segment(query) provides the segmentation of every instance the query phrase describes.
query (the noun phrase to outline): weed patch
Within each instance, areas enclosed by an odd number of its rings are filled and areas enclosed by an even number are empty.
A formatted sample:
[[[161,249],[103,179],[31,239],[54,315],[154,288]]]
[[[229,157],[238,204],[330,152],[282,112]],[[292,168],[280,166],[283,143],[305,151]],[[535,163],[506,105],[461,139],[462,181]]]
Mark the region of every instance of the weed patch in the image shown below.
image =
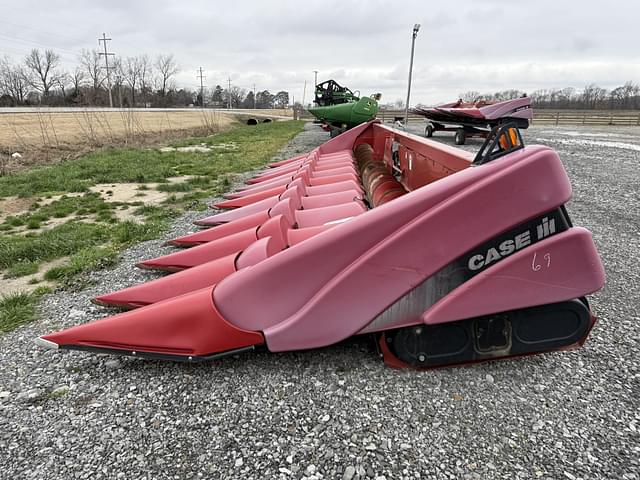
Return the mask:
[[[43,275],[46,280],[59,280],[63,281],[68,280],[86,271],[102,268],[115,264],[118,256],[118,252],[116,248],[112,246],[106,247],[87,247],[72,255],[67,264],[62,266],[52,268]]]
[[[5,295],[0,298],[0,333],[6,333],[24,324],[31,322],[35,317],[35,313],[37,302],[42,295],[51,291],[45,288],[40,288],[32,293],[16,293]]]
[[[32,274],[37,273],[38,269],[38,263],[31,261],[22,261],[24,262],[19,262],[9,267],[5,273],[5,278],[15,278]]]
[[[72,254],[84,248],[103,243],[109,239],[109,231],[101,225],[71,221],[39,234],[31,236],[27,235],[0,236],[0,267],[8,268],[19,262],[34,262],[47,261]]]

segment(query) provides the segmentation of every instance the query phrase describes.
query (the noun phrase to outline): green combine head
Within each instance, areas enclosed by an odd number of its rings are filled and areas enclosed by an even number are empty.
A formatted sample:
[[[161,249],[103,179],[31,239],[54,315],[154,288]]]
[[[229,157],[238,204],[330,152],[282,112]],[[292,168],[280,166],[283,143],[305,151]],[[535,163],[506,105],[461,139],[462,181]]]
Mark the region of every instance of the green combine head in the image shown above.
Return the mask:
[[[323,128],[331,132],[332,136],[339,134],[348,129],[371,120],[377,115],[379,94],[361,98],[349,89],[341,86],[333,80],[328,80],[316,85],[314,102],[317,106],[307,110],[323,124]]]

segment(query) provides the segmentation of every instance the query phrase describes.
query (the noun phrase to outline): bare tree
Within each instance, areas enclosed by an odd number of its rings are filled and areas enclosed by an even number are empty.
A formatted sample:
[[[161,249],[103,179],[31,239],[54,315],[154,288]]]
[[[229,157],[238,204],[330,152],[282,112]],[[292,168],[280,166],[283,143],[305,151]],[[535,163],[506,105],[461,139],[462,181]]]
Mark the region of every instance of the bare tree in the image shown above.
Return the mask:
[[[576,94],[575,88],[571,87],[566,87],[558,91],[558,104],[560,108],[570,108],[574,98]]]
[[[151,87],[150,87],[153,77],[153,70],[151,60],[147,54],[144,54],[138,57],[140,62],[140,88],[143,102],[146,107],[148,95],[150,93]]]
[[[459,98],[466,102],[474,102],[479,101],[482,97],[482,95],[477,91],[467,91],[467,92],[460,94],[459,93]]]
[[[631,84],[632,91],[631,89],[632,99],[631,108],[636,109],[640,108],[640,85],[632,83],[633,82],[627,82]]]
[[[610,91],[595,84],[590,84],[586,86],[581,90],[577,90],[572,87],[566,87],[562,89],[536,90],[530,96],[535,106],[539,108],[566,108],[589,109],[632,109],[637,108],[640,104],[640,86],[628,80],[624,85],[614,88]]]
[[[621,87],[622,91],[623,100],[623,104],[622,108],[626,109],[635,106],[635,98],[640,90],[637,85],[636,85],[630,81],[628,81]]]
[[[492,93],[481,93],[477,91],[469,91],[459,94],[459,98],[466,102],[491,101],[503,101],[518,98],[523,96],[524,92],[516,89],[509,89],[507,90],[499,91]]]
[[[105,80],[105,76],[101,66],[101,62],[99,54],[97,50],[89,50],[83,49],[79,56],[79,61],[83,69],[91,83],[92,93],[92,98],[90,102],[95,104],[96,102],[98,92]]]
[[[169,88],[171,90],[171,79],[180,71],[172,53],[165,55],[159,54],[156,60],[156,66],[159,76],[159,88],[161,97],[165,97]]]
[[[600,87],[594,84],[590,84],[585,86],[582,92],[582,108],[586,108],[590,109],[595,107],[599,93]],[[552,101],[557,100],[554,98],[552,98]]]
[[[5,55],[4,57],[0,57],[0,96],[9,95],[10,94],[6,85],[8,73],[11,69],[11,64],[10,64],[8,56]]]
[[[42,92],[42,98],[46,100],[52,87],[60,82],[60,73],[56,71],[60,61],[60,56],[52,50],[48,49],[42,53],[37,49],[32,49],[30,53],[24,60],[25,66],[32,72],[33,76],[32,83],[33,87]]]
[[[72,75],[67,72],[63,72],[56,76],[54,87],[55,86],[61,89],[62,96],[62,100],[64,104],[66,97],[66,86],[72,82]]]
[[[124,61],[122,65],[123,72],[125,80],[129,86],[131,90],[131,106],[134,107],[135,105],[135,95],[136,87],[139,81],[141,76],[142,66],[142,59],[139,55],[138,57],[127,57]]]
[[[72,83],[73,83],[74,95],[77,96],[84,82],[85,78],[85,74],[84,70],[80,67],[76,67],[71,77]]]
[[[24,103],[29,92],[29,82],[27,73],[22,65],[14,65],[10,63],[8,58],[6,57],[0,59],[0,95],[7,95],[11,97],[15,103],[19,104]]]
[[[232,108],[239,108],[241,105],[247,93],[246,89],[234,86],[232,86],[230,90],[226,94],[231,96],[230,97]],[[227,95],[227,101],[228,103],[229,98]]]
[[[122,88],[125,78],[122,61],[120,57],[116,57],[113,61],[109,68],[112,69],[111,75],[112,85],[113,90],[117,91],[118,97],[118,104],[121,109],[123,107]]]

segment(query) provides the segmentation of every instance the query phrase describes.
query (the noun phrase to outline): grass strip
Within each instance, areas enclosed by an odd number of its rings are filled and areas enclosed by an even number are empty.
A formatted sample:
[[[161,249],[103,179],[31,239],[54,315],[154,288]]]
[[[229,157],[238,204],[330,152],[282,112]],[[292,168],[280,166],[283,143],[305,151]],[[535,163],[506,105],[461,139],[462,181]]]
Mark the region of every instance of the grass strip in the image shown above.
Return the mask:
[[[31,293],[13,293],[0,296],[0,333],[4,333],[9,332],[20,326],[35,320],[37,302],[43,294],[48,293],[50,289],[44,288],[40,288]]]
[[[84,192],[92,185],[106,183],[130,183],[164,182],[169,177],[185,175],[195,175],[215,180],[219,174],[245,171],[260,166],[270,159],[284,144],[303,129],[303,121],[286,121],[252,126],[239,126],[228,132],[192,139],[179,145],[204,143],[213,147],[224,144],[235,144],[234,150],[214,148],[207,152],[183,152],[175,151],[162,153],[154,149],[126,148],[99,150],[80,159],[70,160],[56,165],[39,167],[0,178],[0,197],[15,196],[29,197],[49,195],[53,193]]]

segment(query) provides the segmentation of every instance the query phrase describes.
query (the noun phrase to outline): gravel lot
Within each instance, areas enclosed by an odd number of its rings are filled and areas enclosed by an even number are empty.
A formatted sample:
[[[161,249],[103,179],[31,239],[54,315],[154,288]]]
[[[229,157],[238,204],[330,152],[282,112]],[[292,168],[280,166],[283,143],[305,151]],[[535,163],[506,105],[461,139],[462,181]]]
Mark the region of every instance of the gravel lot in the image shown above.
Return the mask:
[[[535,127],[524,133],[527,143],[545,143],[559,150],[574,185],[574,199],[568,207],[575,223],[592,229],[609,277],[606,288],[590,300],[600,320],[584,348],[575,352],[547,354],[528,359],[425,372],[397,371],[384,366],[364,338],[316,351],[280,354],[253,354],[202,365],[177,364],[67,352],[45,351],[32,342],[37,335],[106,315],[106,309],[89,304],[90,297],[151,278],[154,274],[133,268],[134,261],[170,251],[158,241],[145,242],[124,253],[122,263],[114,269],[90,274],[95,287],[47,296],[42,303],[41,320],[0,338],[0,479],[69,479],[312,478],[589,479],[640,479],[639,338],[640,271],[637,264],[640,253],[640,137],[638,129],[606,128],[602,129]],[[329,137],[311,124],[282,153],[282,158],[307,150]],[[203,214],[191,213],[178,220],[167,238],[193,230],[189,221]],[[466,148],[476,150],[482,141],[472,139]],[[444,134],[435,138],[453,144],[452,137]]]

